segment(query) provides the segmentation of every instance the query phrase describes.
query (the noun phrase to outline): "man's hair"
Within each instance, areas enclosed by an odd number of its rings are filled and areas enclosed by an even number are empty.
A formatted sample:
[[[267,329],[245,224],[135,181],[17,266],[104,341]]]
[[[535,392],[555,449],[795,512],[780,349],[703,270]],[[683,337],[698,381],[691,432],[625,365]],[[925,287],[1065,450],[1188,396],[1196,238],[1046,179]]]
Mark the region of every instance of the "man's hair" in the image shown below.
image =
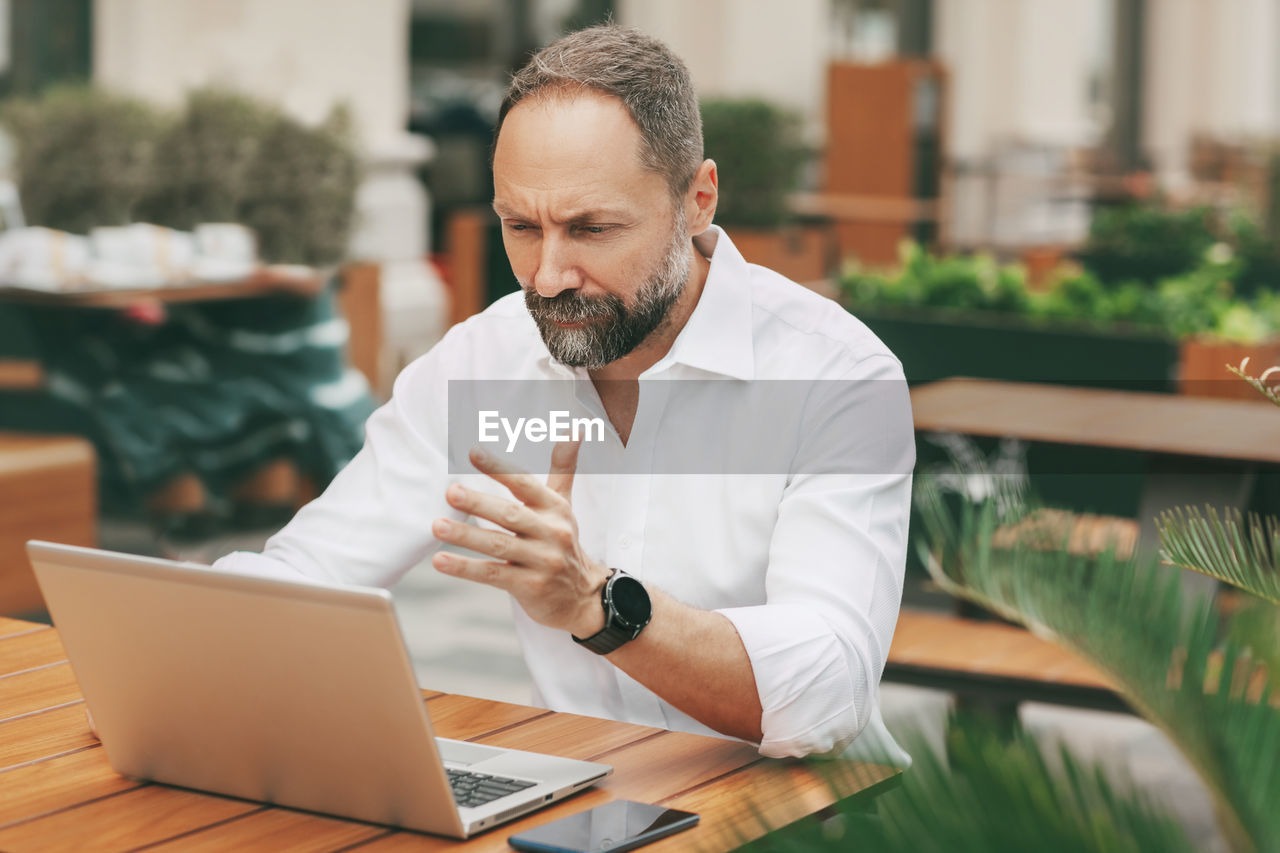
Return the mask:
[[[570,33],[536,53],[523,68],[514,74],[500,109],[494,140],[494,149],[506,116],[517,104],[532,97],[562,95],[585,89],[615,97],[623,103],[641,133],[641,165],[664,176],[673,196],[678,199],[686,192],[703,158],[702,126],[698,101],[686,66],[665,44],[635,29],[606,24]]]

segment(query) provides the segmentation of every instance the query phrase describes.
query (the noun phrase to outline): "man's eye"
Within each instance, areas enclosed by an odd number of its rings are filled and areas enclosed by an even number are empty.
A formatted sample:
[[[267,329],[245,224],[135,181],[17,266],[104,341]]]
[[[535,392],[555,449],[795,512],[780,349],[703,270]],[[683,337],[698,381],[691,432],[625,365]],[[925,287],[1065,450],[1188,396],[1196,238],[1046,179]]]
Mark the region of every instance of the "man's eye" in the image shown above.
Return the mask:
[[[507,223],[506,226],[510,231],[520,233],[532,230],[528,225],[521,223]]]
[[[580,232],[595,235],[603,234],[609,232],[609,227],[604,225],[582,225],[577,227]]]

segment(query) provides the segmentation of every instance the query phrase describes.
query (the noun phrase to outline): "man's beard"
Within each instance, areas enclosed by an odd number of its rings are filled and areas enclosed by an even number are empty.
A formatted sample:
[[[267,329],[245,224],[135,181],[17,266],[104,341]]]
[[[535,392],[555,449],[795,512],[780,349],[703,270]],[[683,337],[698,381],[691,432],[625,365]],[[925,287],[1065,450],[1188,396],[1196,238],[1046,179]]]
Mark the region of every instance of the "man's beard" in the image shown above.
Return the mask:
[[[664,256],[636,293],[634,305],[630,308],[615,294],[586,298],[576,289],[565,290],[551,298],[539,296],[534,289],[522,281],[526,304],[551,355],[558,361],[568,366],[598,369],[629,354],[656,330],[668,322],[670,310],[681,294],[689,277],[692,261],[692,248],[684,216],[680,210]],[[565,328],[556,323],[584,323],[577,328]]]

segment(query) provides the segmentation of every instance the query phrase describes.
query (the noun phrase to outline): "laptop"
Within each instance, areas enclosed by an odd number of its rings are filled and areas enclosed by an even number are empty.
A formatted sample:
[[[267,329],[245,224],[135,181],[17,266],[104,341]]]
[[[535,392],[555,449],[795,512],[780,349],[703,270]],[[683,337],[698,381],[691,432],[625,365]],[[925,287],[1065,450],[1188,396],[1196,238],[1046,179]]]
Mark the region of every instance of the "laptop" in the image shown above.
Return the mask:
[[[577,792],[613,772],[607,765],[435,737],[387,590],[271,579],[219,572],[203,566],[31,540],[27,546],[33,569],[112,767],[125,776],[462,839]]]

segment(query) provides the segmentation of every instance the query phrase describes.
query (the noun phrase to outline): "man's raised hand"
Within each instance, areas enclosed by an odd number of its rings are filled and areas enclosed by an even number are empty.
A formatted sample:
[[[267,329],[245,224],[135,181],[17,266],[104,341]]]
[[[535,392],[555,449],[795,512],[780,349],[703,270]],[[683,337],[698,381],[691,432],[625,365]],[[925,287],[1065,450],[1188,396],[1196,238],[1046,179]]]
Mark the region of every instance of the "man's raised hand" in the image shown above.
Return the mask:
[[[549,627],[566,630],[579,637],[588,637],[602,629],[604,620],[599,594],[609,571],[591,560],[582,550],[570,500],[580,443],[562,442],[555,445],[546,482],[475,447],[469,457],[477,469],[509,489],[515,501],[477,491],[454,482],[445,492],[451,507],[497,524],[503,531],[488,530],[466,523],[440,518],[433,523],[433,534],[440,540],[493,558],[487,559],[446,552],[435,553],[432,566],[443,573],[499,587],[514,596],[532,619]]]

